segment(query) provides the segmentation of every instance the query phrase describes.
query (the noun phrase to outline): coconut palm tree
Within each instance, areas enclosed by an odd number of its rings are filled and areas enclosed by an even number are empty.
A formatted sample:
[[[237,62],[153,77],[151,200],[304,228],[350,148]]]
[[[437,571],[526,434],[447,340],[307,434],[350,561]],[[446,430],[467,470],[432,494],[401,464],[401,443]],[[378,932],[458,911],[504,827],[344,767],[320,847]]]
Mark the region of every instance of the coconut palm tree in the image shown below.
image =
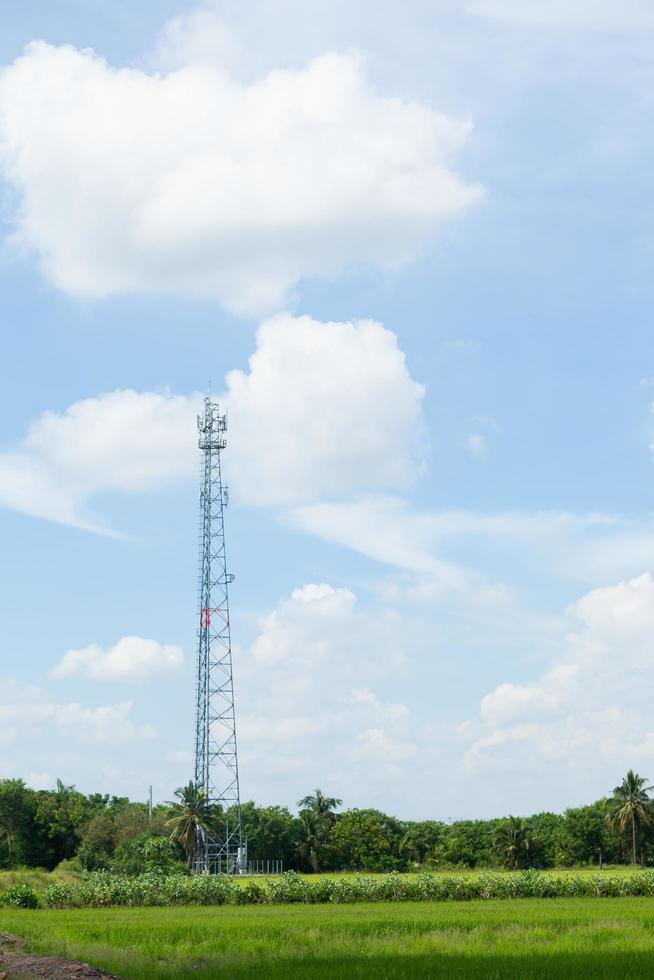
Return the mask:
[[[336,820],[335,810],[342,804],[342,800],[334,797],[328,797],[317,787],[313,793],[302,798],[298,803],[300,810],[300,819],[302,826],[302,839],[299,846],[300,852],[307,861],[314,872],[318,872],[320,866],[322,853],[327,846],[330,829]]]
[[[632,863],[637,864],[636,851],[636,844],[637,830],[651,823],[653,815],[652,804],[648,793],[653,790],[654,786],[646,786],[647,778],[641,776],[630,769],[620,785],[615,787],[609,819],[612,827],[624,834],[628,828],[631,832]]]
[[[319,788],[316,788],[313,793],[302,798],[298,803],[298,807],[302,810],[310,811],[321,820],[328,822],[332,822],[336,817],[335,810],[342,805],[342,800],[334,797],[326,797]]]
[[[302,836],[298,844],[298,850],[301,857],[307,861],[313,873],[317,873],[320,869],[321,851],[325,843],[325,825],[312,810],[305,810],[300,816]]]
[[[505,867],[515,869],[532,866],[537,861],[540,848],[540,842],[531,832],[525,820],[510,816],[496,826],[493,838],[493,850],[502,860]]]
[[[167,824],[172,828],[170,837],[181,844],[186,854],[188,868],[192,867],[202,833],[214,833],[213,820],[213,808],[206,798],[205,794],[191,780],[187,785],[174,791],[178,801],[167,802],[172,812]]]

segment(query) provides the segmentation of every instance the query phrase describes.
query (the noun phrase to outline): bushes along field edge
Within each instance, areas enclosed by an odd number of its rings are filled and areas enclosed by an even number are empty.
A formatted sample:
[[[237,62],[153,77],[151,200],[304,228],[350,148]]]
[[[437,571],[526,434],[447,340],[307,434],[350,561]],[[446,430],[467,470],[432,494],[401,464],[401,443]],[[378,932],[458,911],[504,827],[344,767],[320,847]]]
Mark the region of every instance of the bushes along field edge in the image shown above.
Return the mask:
[[[276,878],[235,881],[227,876],[198,875],[194,876],[147,874],[132,877],[101,872],[88,873],[78,884],[54,883],[40,893],[27,885],[17,885],[0,893],[0,905],[22,908],[78,908],[199,905],[222,905],[347,903],[385,901],[460,901],[483,899],[654,896],[654,871],[635,872],[629,876],[604,873],[590,875],[560,874],[529,870],[520,872],[484,873],[474,876],[434,874],[426,872],[404,877],[396,873],[378,876],[358,875],[346,878],[307,878],[295,872],[287,872]]]

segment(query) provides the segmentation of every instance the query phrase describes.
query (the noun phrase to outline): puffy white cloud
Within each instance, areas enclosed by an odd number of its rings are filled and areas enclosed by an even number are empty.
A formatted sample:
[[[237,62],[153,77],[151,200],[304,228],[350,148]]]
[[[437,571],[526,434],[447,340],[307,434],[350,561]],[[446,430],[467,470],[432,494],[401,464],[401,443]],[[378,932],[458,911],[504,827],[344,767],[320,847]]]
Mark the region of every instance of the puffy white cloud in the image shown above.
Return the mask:
[[[172,291],[216,296],[228,309],[249,313],[271,312],[284,306],[295,285],[305,277],[328,276],[369,262],[395,267],[412,260],[438,227],[481,199],[481,188],[465,183],[451,167],[470,134],[470,123],[446,117],[417,102],[380,96],[368,85],[360,56],[326,53],[300,69],[276,69],[249,83],[230,78],[219,58],[224,49],[216,29],[204,35],[208,50],[217,45],[219,57],[207,57],[196,32],[168,39],[169,59],[186,62],[167,73],[113,68],[91,51],[37,41],[0,74],[0,166],[17,195],[14,243],[38,254],[44,274],[56,287],[83,298],[135,291]]]
[[[92,644],[82,649],[72,649],[66,652],[59,663],[49,673],[53,678],[58,679],[74,676],[80,676],[99,681],[118,681],[145,680],[160,674],[167,674],[178,670],[183,662],[183,652],[178,646],[161,644],[156,641],[135,636],[127,636],[122,638],[113,646],[106,650],[97,644]]]
[[[550,762],[593,771],[611,761],[620,769],[642,760],[652,763],[654,739],[651,712],[652,627],[654,623],[654,580],[649,572],[634,579],[589,592],[568,609],[569,622],[575,625],[554,663],[534,682],[524,684],[502,683],[482,699],[480,720],[473,728],[474,740],[468,752],[468,762],[474,765],[483,762],[484,767],[520,769],[528,758],[532,768]]]
[[[170,798],[170,773],[165,783],[155,764],[165,758],[167,729],[162,736],[151,723],[152,705],[145,711],[130,700],[109,703],[89,704],[53,694],[51,690],[9,677],[1,677],[0,682],[0,777],[23,777],[35,789],[52,788],[58,776],[67,784],[75,783],[84,793],[101,790],[126,793],[137,799],[145,799],[148,782],[155,783],[155,795],[160,799]],[[179,783],[188,778],[187,766],[179,775]]]
[[[296,318],[284,313],[263,323],[257,332],[257,348],[249,361],[250,372],[234,371],[228,374],[225,401],[230,413],[229,475],[239,499],[247,503],[275,505],[303,502],[352,491],[409,485],[419,470],[424,438],[420,409],[425,388],[411,378],[395,335],[378,323],[365,320],[352,323],[323,323],[306,316]]]
[[[424,387],[411,378],[395,335],[376,322],[322,323],[305,316],[297,318],[284,314],[263,322],[257,333],[257,346],[246,371],[231,371],[226,378],[226,392],[219,398],[230,416],[229,448],[226,462],[230,483],[238,501],[259,506],[304,502],[361,489],[407,486],[420,471],[424,446],[421,410]],[[195,420],[201,396],[120,390],[75,402],[62,413],[48,411],[31,423],[22,442],[0,455],[0,505],[90,530],[103,531],[103,524],[88,511],[93,496],[101,492],[144,492],[196,476],[198,455]]]
[[[501,684],[494,691],[483,698],[481,705],[481,714],[483,719],[490,724],[498,724],[508,721],[514,722],[517,718],[531,719],[556,712],[568,697],[578,676],[579,668],[577,664],[565,664],[556,667],[546,673],[537,684],[519,685],[508,683]]]
[[[12,678],[4,678],[0,690],[0,744],[9,745],[23,744],[25,735],[33,731],[47,735],[48,747],[52,748],[55,743],[62,745],[79,744],[79,739],[105,743],[121,743],[132,740],[151,739],[155,734],[151,725],[134,723],[130,718],[132,703],[128,701],[94,707],[89,707],[74,701],[58,702],[46,691],[36,686],[24,684]]]
[[[293,591],[290,598],[260,622],[260,632],[252,647],[252,656],[261,665],[292,661],[297,665],[301,664],[313,668],[329,652],[329,642],[324,628],[333,629],[335,624],[350,619],[356,598],[349,589],[332,587],[326,584],[309,584]],[[307,618],[318,626],[308,638],[306,628]],[[324,624],[323,630],[318,627],[319,621]]]
[[[119,390],[76,402],[63,413],[48,411],[30,424],[26,436],[14,450],[0,454],[0,504],[39,517],[91,530],[103,531],[102,525],[87,513],[87,501],[99,491],[141,492],[169,484],[196,471],[196,448],[194,417],[199,398],[149,392],[140,393],[130,390]]]
[[[404,646],[407,628],[398,615],[382,608],[359,610],[357,598],[350,589],[324,584],[306,584],[278,603],[274,610],[259,621],[259,633],[248,649],[235,651],[236,694],[239,705],[239,738],[244,780],[254,778],[276,798],[297,799],[307,785],[335,783],[350,802],[364,803],[363,785],[379,800],[398,764],[417,752],[413,718],[408,707],[393,697],[387,698],[378,692],[381,687],[395,690],[407,667]]]
[[[637,636],[654,631],[654,584],[651,574],[647,572],[636,578],[609,587],[599,588],[591,591],[570,607],[570,613],[596,635],[604,637],[616,636],[621,638],[633,633]]]

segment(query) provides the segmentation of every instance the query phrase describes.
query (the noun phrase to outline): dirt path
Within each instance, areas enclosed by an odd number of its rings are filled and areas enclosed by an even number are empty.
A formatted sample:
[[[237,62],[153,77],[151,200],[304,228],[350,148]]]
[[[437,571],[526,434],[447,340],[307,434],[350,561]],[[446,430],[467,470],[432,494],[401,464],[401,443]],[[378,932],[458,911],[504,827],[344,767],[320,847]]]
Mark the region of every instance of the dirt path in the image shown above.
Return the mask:
[[[18,937],[0,932],[0,980],[21,980],[29,978],[47,978],[47,980],[68,980],[73,977],[82,980],[89,978],[103,978],[111,980],[119,980],[116,977],[86,964],[59,957],[36,956],[21,952],[22,940]]]

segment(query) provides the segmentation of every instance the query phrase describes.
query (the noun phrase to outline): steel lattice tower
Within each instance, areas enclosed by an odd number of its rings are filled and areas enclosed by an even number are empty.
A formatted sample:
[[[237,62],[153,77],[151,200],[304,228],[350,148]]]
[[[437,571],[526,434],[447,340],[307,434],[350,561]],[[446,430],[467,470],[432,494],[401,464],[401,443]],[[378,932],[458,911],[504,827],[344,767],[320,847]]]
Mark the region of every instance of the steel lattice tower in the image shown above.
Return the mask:
[[[221,452],[225,447],[226,415],[220,413],[219,405],[206,397],[203,414],[198,416],[199,447],[202,452],[202,488],[200,494],[200,540],[195,768],[195,783],[211,804],[230,811],[230,820],[215,840],[203,832],[199,832],[194,871],[207,873],[232,873],[245,871],[247,861],[242,841],[228,592],[228,586],[234,579],[227,571],[224,526],[224,513],[228,498],[227,489],[222,483]]]

